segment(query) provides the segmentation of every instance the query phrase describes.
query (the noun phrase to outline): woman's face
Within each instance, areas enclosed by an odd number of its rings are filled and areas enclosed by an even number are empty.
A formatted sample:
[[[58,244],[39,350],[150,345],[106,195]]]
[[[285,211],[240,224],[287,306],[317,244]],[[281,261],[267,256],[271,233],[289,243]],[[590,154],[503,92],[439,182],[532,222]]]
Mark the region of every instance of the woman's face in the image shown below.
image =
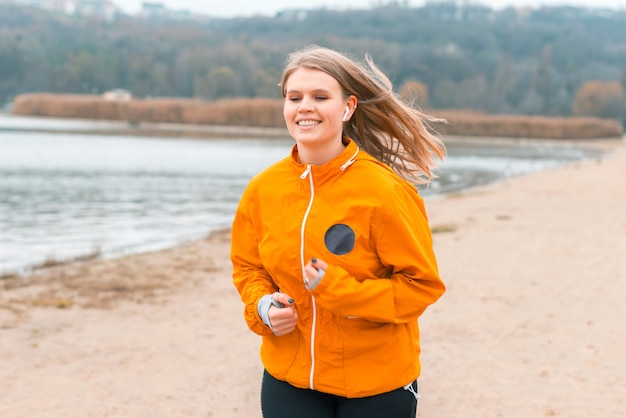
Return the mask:
[[[345,107],[350,106],[350,116],[357,99],[352,96],[347,100],[343,94],[342,88],[334,78],[322,71],[303,68],[299,68],[290,75],[285,84],[285,97],[283,113],[288,130],[297,143],[308,146],[322,146],[326,144],[332,144],[336,141],[341,141],[343,125],[342,118],[345,112]]]

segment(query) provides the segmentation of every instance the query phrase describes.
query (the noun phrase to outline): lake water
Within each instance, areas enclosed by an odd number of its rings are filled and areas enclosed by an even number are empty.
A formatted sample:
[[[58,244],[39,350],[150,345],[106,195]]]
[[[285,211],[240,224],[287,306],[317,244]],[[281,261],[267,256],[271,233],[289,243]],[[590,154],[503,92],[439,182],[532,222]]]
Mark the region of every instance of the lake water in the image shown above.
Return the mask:
[[[2,130],[3,120],[15,124],[15,118],[0,117],[0,272],[23,271],[47,259],[62,260],[96,252],[106,257],[161,249],[205,236],[212,231],[229,226],[240,196],[251,177],[275,161],[289,154],[292,144],[291,140],[217,139],[206,140],[174,138],[154,138],[21,131],[19,125]],[[592,157],[598,153],[570,145],[505,142],[486,145],[449,144],[449,156],[441,167],[440,177],[421,193],[427,198],[449,192],[487,183],[506,177],[549,168],[569,161]],[[67,127],[76,126],[81,122],[47,120]]]

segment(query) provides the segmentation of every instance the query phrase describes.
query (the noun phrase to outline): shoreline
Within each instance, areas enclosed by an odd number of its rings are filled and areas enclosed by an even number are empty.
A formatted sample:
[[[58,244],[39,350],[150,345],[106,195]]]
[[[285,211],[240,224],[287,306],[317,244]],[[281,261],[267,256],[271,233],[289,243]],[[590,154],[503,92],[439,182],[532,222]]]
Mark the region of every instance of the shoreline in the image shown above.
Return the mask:
[[[127,256],[148,253],[153,253],[202,240],[197,237],[180,239],[170,245],[155,249],[138,251],[114,249],[105,254],[99,249],[88,249],[83,253],[68,257],[47,257],[19,268],[0,269],[0,280],[22,278],[48,271],[50,269],[88,261],[118,259]],[[445,141],[448,146],[462,146],[467,145],[473,147],[486,148],[513,145],[536,145],[542,147],[574,147],[590,154],[580,159],[582,161],[593,159],[604,158],[612,152],[620,142],[614,139],[596,140],[541,140],[521,138],[492,138],[482,139],[478,137],[469,137],[467,138],[449,138]],[[459,189],[453,188],[449,191],[430,193],[426,190],[422,192],[422,197],[427,201],[444,199],[461,194],[473,192],[491,184],[495,184],[513,177],[523,176],[528,173],[521,173],[508,176],[472,186],[465,186]],[[221,226],[212,231],[208,231],[207,235],[221,232],[228,227]],[[543,171],[551,168],[543,168],[537,171]],[[566,165],[570,162],[562,162],[561,165]]]
[[[451,157],[444,164],[440,173],[441,177],[434,180],[430,188],[421,187],[425,199],[435,199],[496,181],[500,175],[505,177],[522,175],[527,171],[542,170],[549,166],[566,164],[568,160],[577,159],[597,158],[616,144],[617,140],[606,140],[582,141],[542,140],[503,138],[444,138]],[[13,252],[9,246],[9,253],[14,255],[0,261],[0,278],[28,274],[43,267],[70,263],[75,260],[118,257],[128,254],[167,248],[197,239],[204,233],[198,234],[192,225],[193,231],[178,236],[158,247],[134,240],[135,249],[122,243],[117,246],[111,246],[106,243],[98,244],[96,240],[89,241],[85,238],[83,247],[78,247],[70,253],[59,253],[53,249],[46,252],[40,249],[35,254],[27,249]],[[48,141],[48,136],[34,135],[46,145],[58,142],[59,146],[51,145],[51,152],[56,148],[63,154],[65,142],[72,142],[72,136],[60,136],[57,141]],[[9,135],[4,138],[10,139],[9,144],[22,144],[16,147],[28,150],[28,146],[39,147],[36,142],[29,146],[30,136]],[[218,143],[230,147],[226,141],[216,143],[209,141],[186,141],[186,146],[194,145],[210,147]],[[9,237],[8,243],[19,242],[19,230]],[[246,142],[233,141],[233,147],[247,147]],[[178,140],[167,140],[166,145],[177,146]],[[254,144],[277,144],[277,141],[266,142],[260,141]],[[133,138],[123,140],[131,147],[133,143]],[[34,159],[26,157],[24,161],[31,165]],[[80,136],[81,140],[89,141],[90,137]],[[152,141],[138,140],[142,144],[148,144]],[[30,244],[36,247],[36,243],[31,240]],[[9,168],[13,164],[8,158]],[[205,225],[204,229],[208,232],[209,227]],[[281,140],[280,145],[287,144]]]
[[[150,137],[164,137],[203,138],[207,139],[218,138],[230,139],[243,138],[272,139],[290,138],[286,128],[255,127],[241,126],[187,124],[140,122],[136,123],[114,120],[54,118],[14,115],[4,115],[8,119],[26,121],[30,120],[39,121],[46,121],[51,124],[46,127],[29,126],[20,125],[12,126],[0,125],[0,132],[22,132],[68,134],[82,134],[105,135]],[[67,123],[72,123],[77,126],[71,128],[62,126]]]
[[[447,293],[420,318],[423,363],[419,417],[499,416],[526,418],[532,416],[619,417],[626,408],[623,349],[626,333],[615,320],[626,315],[622,297],[626,288],[626,192],[620,179],[626,179],[626,142],[621,141],[606,156],[512,178],[426,202],[435,248]],[[262,368],[258,354],[259,338],[245,327],[240,300],[231,282],[228,230],[164,251],[77,263],[41,272],[13,282],[0,279],[0,338],[7,343],[0,346],[0,415],[14,418],[138,416],[261,418],[258,397]]]
[[[83,128],[41,127],[29,127],[21,125],[13,126],[0,125],[0,132],[22,132],[68,134],[84,134],[171,138],[178,137],[196,139],[291,139],[287,129],[272,127],[221,125],[170,123],[144,122],[131,122],[116,120],[90,119],[80,119],[4,114],[0,113],[1,118],[26,121],[26,120],[47,121],[54,125],[56,122],[83,125]],[[455,143],[483,143],[487,144],[516,142],[529,143],[579,144],[581,143],[604,144],[622,140],[626,135],[620,137],[597,137],[566,139],[556,138],[479,136],[455,134],[456,135],[442,134],[441,137],[444,142]]]

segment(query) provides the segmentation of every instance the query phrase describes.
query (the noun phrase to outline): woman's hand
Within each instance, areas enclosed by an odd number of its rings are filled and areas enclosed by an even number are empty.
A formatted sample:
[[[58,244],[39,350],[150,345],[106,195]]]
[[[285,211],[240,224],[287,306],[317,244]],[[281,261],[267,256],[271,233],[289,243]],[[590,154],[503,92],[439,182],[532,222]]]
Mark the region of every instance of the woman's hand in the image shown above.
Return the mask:
[[[268,314],[272,327],[271,328],[276,336],[282,336],[293,332],[296,326],[298,317],[293,298],[284,293],[277,292],[271,295],[273,302],[269,309]]]
[[[312,258],[311,261],[306,264],[304,268],[305,280],[305,284],[307,289],[311,290],[315,288],[323,278],[328,267],[328,264],[324,261],[320,259]]]

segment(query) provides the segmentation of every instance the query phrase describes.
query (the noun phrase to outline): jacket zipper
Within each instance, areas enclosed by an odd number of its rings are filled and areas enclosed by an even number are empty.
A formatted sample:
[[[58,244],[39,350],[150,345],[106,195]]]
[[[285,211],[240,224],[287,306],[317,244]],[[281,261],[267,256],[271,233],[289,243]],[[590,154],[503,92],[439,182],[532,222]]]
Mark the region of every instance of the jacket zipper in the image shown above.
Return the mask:
[[[301,245],[300,252],[303,282],[304,282],[306,275],[304,271],[305,262],[304,257],[304,253],[305,231],[308,218],[315,196],[315,192],[313,178],[311,172],[311,165],[307,164],[306,170],[301,174],[300,178],[305,179],[308,175],[311,194],[309,203],[302,222],[301,231]],[[316,323],[316,315],[317,313],[315,297],[311,295],[313,313],[312,317],[311,338],[310,348],[311,354],[311,361],[310,380],[309,384],[312,391],[314,388],[313,380],[315,368],[315,345]]]

